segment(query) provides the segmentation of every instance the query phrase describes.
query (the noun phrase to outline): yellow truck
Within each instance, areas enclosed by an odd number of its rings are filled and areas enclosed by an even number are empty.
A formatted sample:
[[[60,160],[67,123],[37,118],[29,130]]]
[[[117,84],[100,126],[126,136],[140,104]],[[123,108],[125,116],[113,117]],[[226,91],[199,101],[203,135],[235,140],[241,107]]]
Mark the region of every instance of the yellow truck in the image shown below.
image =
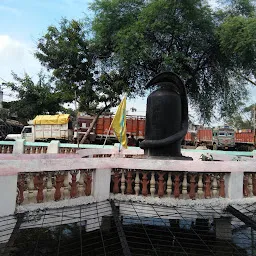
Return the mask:
[[[38,115],[32,120],[27,123],[30,125],[24,127],[21,132],[21,134],[9,134],[6,136],[6,140],[11,140],[24,139],[29,142],[42,141],[60,140],[61,141],[73,141],[74,134],[72,126],[72,122],[69,114],[60,114],[58,115]]]

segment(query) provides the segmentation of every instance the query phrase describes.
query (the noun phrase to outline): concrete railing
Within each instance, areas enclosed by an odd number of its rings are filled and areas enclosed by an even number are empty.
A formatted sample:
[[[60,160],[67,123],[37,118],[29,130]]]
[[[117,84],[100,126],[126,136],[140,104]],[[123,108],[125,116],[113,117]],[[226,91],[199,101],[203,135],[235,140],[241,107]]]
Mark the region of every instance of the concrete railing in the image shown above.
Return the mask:
[[[79,144],[81,145],[75,144],[61,143],[58,141],[53,141],[49,143],[43,142],[27,142],[24,140],[18,140],[16,141],[0,141],[0,154],[23,154],[21,153],[28,154],[34,154],[55,153],[59,153],[63,154],[76,153],[77,150],[81,151],[83,149],[87,150],[87,149],[112,149],[115,147],[111,145],[105,145],[104,148],[102,145],[86,144]],[[256,150],[251,152],[229,151],[202,150],[190,149],[184,149],[181,151],[187,155],[194,156],[200,154],[208,154],[215,155],[221,159],[225,160],[232,159],[229,157],[256,157]],[[134,153],[140,152],[140,148],[134,147],[130,147],[131,150],[126,153],[126,157],[131,157]],[[131,153],[129,156],[129,152]]]
[[[80,149],[103,148],[103,146],[101,145],[85,144],[79,144],[81,145],[75,144],[61,143],[58,141],[53,141],[49,143],[43,142],[26,142],[25,140],[21,139],[22,140],[12,141],[0,141],[0,154],[22,154],[20,153],[29,154],[35,154],[56,153],[72,154],[77,152],[76,151]],[[105,149],[109,149],[113,148],[113,146],[107,145],[104,146]]]
[[[96,149],[91,148],[79,150],[74,154],[58,154],[59,143],[55,141],[46,146],[48,154],[18,154],[18,149],[22,152],[22,148],[27,144],[20,141],[13,144],[13,154],[0,154],[0,192],[2,196],[0,203],[0,215],[13,214],[17,205],[48,207],[59,202],[73,202],[74,198],[80,197],[83,202],[100,201],[113,197],[121,199],[130,198],[135,201],[139,198],[149,198],[151,202],[164,200],[191,199],[200,200],[204,198],[220,198],[239,199],[256,196],[256,183],[255,170],[256,159],[251,157],[241,157],[237,160],[237,151],[227,154],[211,151],[214,161],[201,161],[200,157],[203,152],[199,151],[182,150],[184,155],[193,157],[194,161],[182,160],[166,160],[146,159],[142,158],[143,150],[136,148],[127,149],[119,152],[117,147]]]

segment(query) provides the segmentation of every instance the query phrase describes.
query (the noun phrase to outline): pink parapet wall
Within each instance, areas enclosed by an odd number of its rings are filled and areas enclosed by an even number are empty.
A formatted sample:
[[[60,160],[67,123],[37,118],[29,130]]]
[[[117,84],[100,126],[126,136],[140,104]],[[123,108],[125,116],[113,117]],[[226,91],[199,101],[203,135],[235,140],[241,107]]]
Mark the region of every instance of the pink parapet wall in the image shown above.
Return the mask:
[[[219,173],[223,172],[227,173],[234,172],[256,172],[255,168],[256,160],[247,162],[245,161],[225,161],[221,162],[207,161],[162,160],[146,159],[118,158],[111,157],[101,158],[79,158],[70,156],[72,157],[39,158],[37,159],[30,158],[26,159],[8,160],[0,160],[0,175],[13,175],[19,172],[38,172],[62,170],[71,170],[87,168],[90,169],[108,169],[117,168],[132,169],[166,171],[204,172],[209,173]]]

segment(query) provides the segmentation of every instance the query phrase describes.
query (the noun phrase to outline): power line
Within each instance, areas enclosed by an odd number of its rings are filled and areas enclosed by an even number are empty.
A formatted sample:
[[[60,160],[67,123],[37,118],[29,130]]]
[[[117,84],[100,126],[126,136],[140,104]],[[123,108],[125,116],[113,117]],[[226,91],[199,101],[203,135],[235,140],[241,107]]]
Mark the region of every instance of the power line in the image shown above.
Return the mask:
[[[6,80],[1,77],[0,78],[0,79],[6,83],[8,83]]]

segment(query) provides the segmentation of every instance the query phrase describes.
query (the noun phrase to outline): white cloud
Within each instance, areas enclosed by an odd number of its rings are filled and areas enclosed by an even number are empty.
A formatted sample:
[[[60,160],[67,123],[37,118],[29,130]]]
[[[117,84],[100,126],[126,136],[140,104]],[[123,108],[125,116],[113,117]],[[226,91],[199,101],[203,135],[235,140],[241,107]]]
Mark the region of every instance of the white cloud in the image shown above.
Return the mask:
[[[33,55],[33,48],[27,44],[14,39],[7,35],[0,35],[0,85],[3,81],[1,80],[3,79],[7,81],[12,81],[11,71],[13,71],[19,75],[21,75],[25,72],[32,76],[34,76],[39,72],[41,67],[39,62],[35,58]],[[4,94],[5,100],[12,100],[8,97],[9,92],[4,89]]]
[[[9,12],[13,13],[11,14],[19,15],[20,13],[20,11],[18,9],[6,6],[7,5],[0,5],[0,11]]]

